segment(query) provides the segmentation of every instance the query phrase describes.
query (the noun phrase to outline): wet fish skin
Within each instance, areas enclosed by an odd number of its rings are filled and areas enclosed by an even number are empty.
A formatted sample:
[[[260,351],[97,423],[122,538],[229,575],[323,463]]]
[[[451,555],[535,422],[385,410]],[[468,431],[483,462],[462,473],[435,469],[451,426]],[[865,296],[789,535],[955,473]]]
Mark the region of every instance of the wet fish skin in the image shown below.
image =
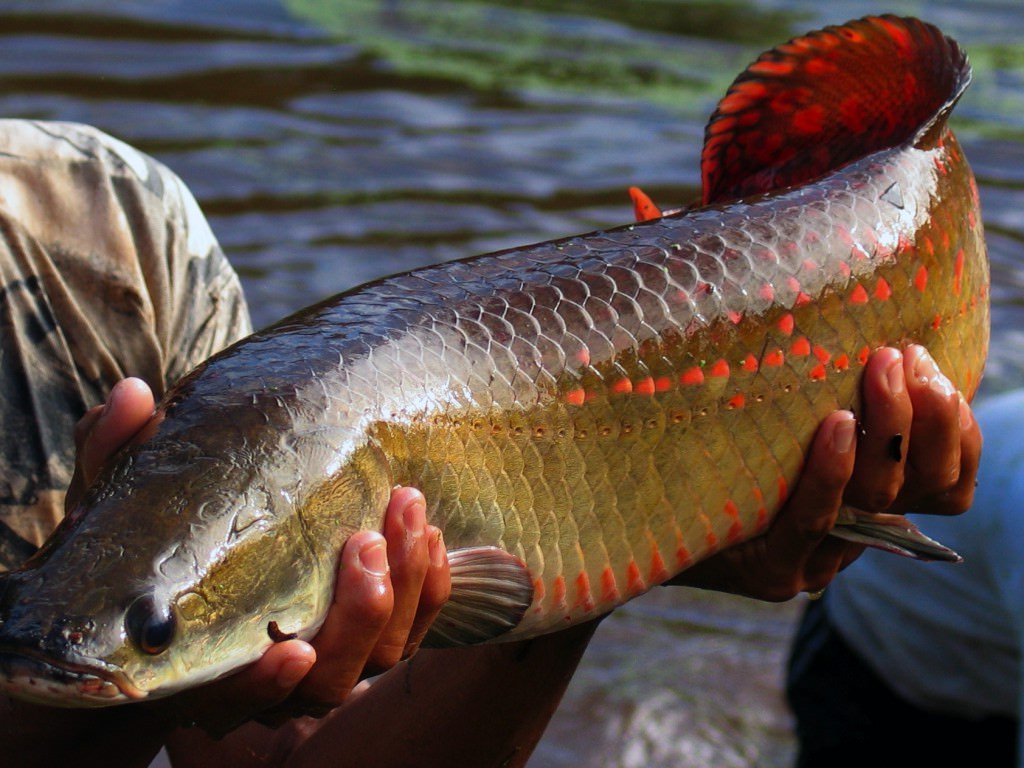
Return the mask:
[[[88,706],[167,694],[225,674],[257,658],[272,641],[269,625],[307,638],[315,634],[331,600],[338,551],[351,532],[378,527],[394,484],[419,486],[452,552],[491,545],[522,562],[530,593],[501,636],[510,639],[545,633],[607,611],[723,547],[763,532],[786,498],[820,419],[836,408],[857,407],[860,372],[872,348],[923,342],[958,389],[972,393],[981,375],[987,342],[988,275],[976,186],[964,155],[942,117],[891,147],[876,151],[808,183],[693,209],[654,221],[514,249],[386,278],[305,310],[213,357],[168,392],[146,434],[124,452],[35,558],[5,580],[0,601],[0,651],[8,692],[53,703]],[[149,654],[136,642],[148,627],[157,638],[165,616],[174,616],[169,647]],[[468,639],[456,625],[447,642]]]

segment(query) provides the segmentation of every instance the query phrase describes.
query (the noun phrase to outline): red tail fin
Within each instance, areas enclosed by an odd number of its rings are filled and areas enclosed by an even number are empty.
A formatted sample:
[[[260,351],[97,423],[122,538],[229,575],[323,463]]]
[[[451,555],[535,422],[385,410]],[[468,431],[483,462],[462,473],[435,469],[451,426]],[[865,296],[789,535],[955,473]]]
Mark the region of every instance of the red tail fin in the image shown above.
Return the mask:
[[[870,17],[807,34],[765,53],[735,80],[708,123],[702,159],[703,203],[721,202],[806,182],[866,154],[912,141],[917,144],[936,140],[952,107],[970,81],[970,66],[962,49],[933,26],[915,19],[884,16]]]

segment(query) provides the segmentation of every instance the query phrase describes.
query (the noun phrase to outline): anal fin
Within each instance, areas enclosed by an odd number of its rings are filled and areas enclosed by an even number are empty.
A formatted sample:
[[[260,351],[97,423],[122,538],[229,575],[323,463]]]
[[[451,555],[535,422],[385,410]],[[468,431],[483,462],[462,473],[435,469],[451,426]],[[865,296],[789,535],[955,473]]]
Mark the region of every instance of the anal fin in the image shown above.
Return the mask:
[[[424,639],[423,647],[448,647],[481,643],[496,638],[517,626],[533,600],[533,583],[528,570],[522,561],[498,547],[485,546],[460,549],[448,552],[451,580],[451,595]]]
[[[961,562],[962,558],[954,551],[925,535],[913,522],[901,515],[878,513],[869,513],[844,507],[831,535],[845,540],[866,545],[916,559],[949,562]]]

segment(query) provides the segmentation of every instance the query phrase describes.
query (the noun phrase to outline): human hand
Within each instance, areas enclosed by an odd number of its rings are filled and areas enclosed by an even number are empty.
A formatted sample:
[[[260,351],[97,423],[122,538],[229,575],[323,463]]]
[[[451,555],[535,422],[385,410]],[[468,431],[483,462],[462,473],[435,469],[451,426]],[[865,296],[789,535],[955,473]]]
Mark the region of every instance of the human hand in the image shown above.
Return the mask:
[[[863,412],[859,425],[850,411],[835,411],[821,423],[806,459],[804,470],[784,507],[765,534],[725,550],[683,572],[669,583],[726,591],[770,601],[788,600],[802,591],[815,592],[824,588],[838,572],[858,557],[864,546],[828,536],[844,503],[867,511],[901,513],[912,509],[939,514],[957,514],[966,510],[972,501],[982,442],[980,431],[965,400],[938,369],[924,348],[913,344],[902,354],[892,347],[877,350],[867,364],[862,385]]]
[[[412,488],[395,488],[385,516],[383,534],[367,531],[355,533],[343,548],[333,604],[321,629],[309,643],[293,638],[273,645],[258,661],[238,674],[150,705],[165,716],[180,721],[196,723],[213,732],[223,733],[251,718],[276,724],[300,714],[324,714],[341,703],[361,678],[385,670],[415,652],[451,590],[446,552],[439,529],[426,524],[424,497]],[[106,405],[90,409],[75,428],[78,457],[65,508],[72,509],[108,459],[130,440],[153,418],[154,404],[151,389],[139,379],[125,379],[113,388]]]

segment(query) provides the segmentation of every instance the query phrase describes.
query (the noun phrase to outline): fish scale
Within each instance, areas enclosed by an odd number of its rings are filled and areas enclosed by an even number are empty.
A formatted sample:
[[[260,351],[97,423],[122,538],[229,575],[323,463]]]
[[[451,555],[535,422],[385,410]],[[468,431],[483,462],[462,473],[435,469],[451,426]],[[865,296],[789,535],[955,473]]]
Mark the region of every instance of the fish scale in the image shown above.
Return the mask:
[[[443,530],[452,568],[452,595],[426,640],[437,645],[532,637],[605,612],[699,561],[765,530],[788,498],[818,425],[835,408],[860,409],[859,385],[871,352],[879,346],[924,343],[954,384],[969,397],[980,380],[988,338],[988,275],[976,184],[945,119],[970,77],[965,55],[936,29],[915,20],[884,16],[812,33],[765,54],[731,87],[709,124],[703,158],[704,205],[632,225],[513,249],[385,278],[301,311],[213,357],[170,389],[152,422],[105,472],[35,557],[0,580],[0,683],[14,695],[65,705],[101,705],[170,694],[236,670],[289,634],[312,638],[331,604],[339,551],[355,530],[379,529],[394,484],[417,486],[427,496],[429,521]],[[859,518],[833,532],[932,557],[954,556],[914,530],[895,535]],[[852,106],[868,106],[862,80],[879,93],[877,121],[866,121]],[[634,196],[635,210],[655,216],[653,202]]]

